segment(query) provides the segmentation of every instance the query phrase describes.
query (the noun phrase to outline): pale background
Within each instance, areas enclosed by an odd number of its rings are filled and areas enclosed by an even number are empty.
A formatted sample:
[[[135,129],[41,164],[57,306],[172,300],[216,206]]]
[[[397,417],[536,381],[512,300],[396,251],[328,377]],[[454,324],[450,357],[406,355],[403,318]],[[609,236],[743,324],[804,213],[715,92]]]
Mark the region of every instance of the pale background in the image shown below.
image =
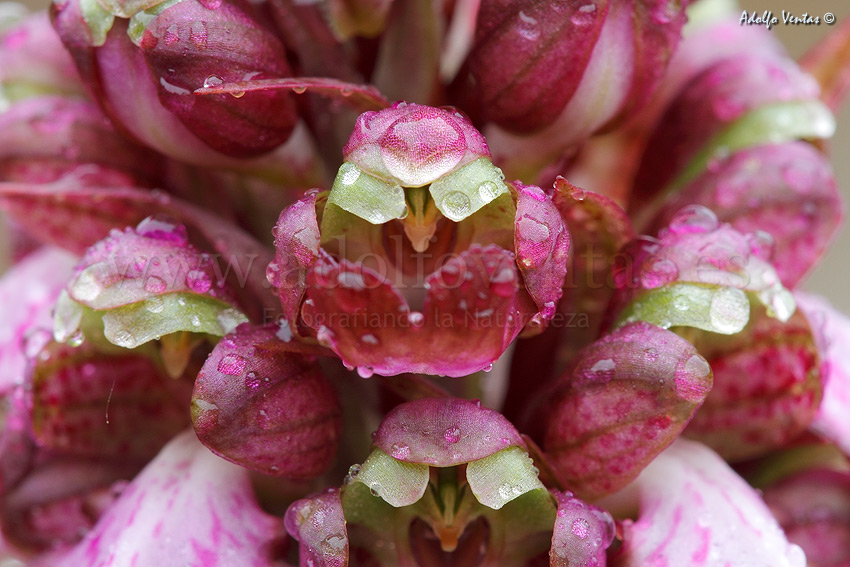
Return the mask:
[[[837,240],[820,265],[810,276],[804,284],[804,288],[827,296],[838,307],[850,315],[850,245],[850,232],[846,223]],[[821,17],[824,12],[832,12],[836,17],[836,24],[850,18],[850,3],[845,0],[815,0],[778,2],[774,0],[740,0],[741,7],[751,12],[755,10],[761,13],[770,9],[781,19],[781,11],[786,10],[800,17],[804,12]],[[833,142],[832,150],[838,182],[846,201],[850,202],[850,140],[850,105],[845,104],[837,116],[838,130]],[[823,24],[816,26],[785,26],[780,23],[771,29],[788,47],[792,56],[798,57],[834,27]],[[46,6],[48,2],[41,0],[23,0],[24,4],[34,7]]]

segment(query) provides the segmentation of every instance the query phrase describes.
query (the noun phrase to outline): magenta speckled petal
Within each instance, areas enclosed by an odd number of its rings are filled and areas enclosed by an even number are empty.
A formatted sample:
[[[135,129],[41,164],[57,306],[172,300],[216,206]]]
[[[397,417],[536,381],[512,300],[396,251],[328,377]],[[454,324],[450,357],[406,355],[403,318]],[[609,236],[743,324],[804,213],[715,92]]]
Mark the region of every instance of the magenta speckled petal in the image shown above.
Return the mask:
[[[518,264],[523,276],[525,287],[540,309],[539,314],[543,321],[548,321],[554,316],[556,305],[561,296],[567,269],[570,246],[570,235],[557,209],[550,198],[539,187],[517,184],[518,193],[516,219],[515,244]]]
[[[208,448],[225,459],[260,472],[294,478],[308,478],[318,475],[328,467],[335,455],[340,434],[340,410],[335,392],[323,375],[314,358],[306,355],[262,348],[263,343],[278,342],[276,325],[253,328],[248,325],[240,325],[235,332],[222,338],[208,358],[196,380],[192,406],[193,423],[198,437]]]
[[[503,449],[513,446],[526,447],[519,433],[509,421],[496,411],[481,406],[480,402],[457,399],[424,399],[400,405],[388,414],[377,431],[373,441],[374,445],[395,458],[402,461],[440,467],[449,467],[485,458]]]
[[[689,203],[703,205],[714,211],[721,222],[727,222],[743,234],[763,230],[773,236],[775,243],[772,261],[785,287],[794,287],[810,270],[833,239],[842,218],[842,204],[828,159],[808,143],[791,142],[784,144],[763,145],[745,149],[715,163],[664,207],[652,224],[656,229],[667,225],[678,210]]]
[[[256,501],[247,471],[212,455],[195,438],[190,431],[173,440],[124,490],[119,498],[80,543],[66,552],[50,558],[48,562],[35,562],[33,567],[164,567],[232,567],[237,556],[240,567],[271,567],[278,564],[274,544],[282,531],[279,520],[263,512]]]
[[[740,334],[716,339],[705,335],[698,337],[695,344],[709,362],[714,374],[714,387],[703,405],[685,431],[685,435],[705,443],[727,460],[737,460],[754,457],[783,446],[797,437],[809,426],[818,410],[822,393],[821,361],[810,324],[801,312],[797,311],[784,323],[758,312]]]
[[[649,140],[636,179],[632,207],[637,210],[649,204],[652,198],[675,178],[711,139],[750,111],[776,103],[817,100],[819,95],[819,87],[815,80],[801,71],[793,61],[776,56],[740,54],[716,63],[692,79],[669,106],[658,127]]]
[[[299,547],[301,567],[343,567],[348,565],[349,553],[349,544],[346,523],[343,513],[339,490],[329,490],[322,494],[294,502],[287,510],[284,522],[288,533],[301,544]]]
[[[817,469],[798,473],[764,489],[764,499],[790,541],[802,547],[810,566],[825,567],[841,567],[850,564],[850,492],[850,473],[831,470]]]
[[[345,160],[356,164],[359,168],[380,178],[408,187],[419,187],[430,183],[481,157],[489,157],[489,151],[483,137],[467,118],[457,111],[406,103],[397,103],[391,108],[376,112],[368,112],[360,115],[350,138],[343,151]]]
[[[847,412],[850,405],[850,363],[847,356],[847,350],[850,345],[850,319],[838,312],[825,301],[815,296],[798,293],[795,296],[815,331],[821,356],[824,388],[822,402],[811,426],[814,431],[831,441],[843,450],[845,454],[850,455],[850,423]]]
[[[306,288],[307,273],[315,261],[319,251],[320,237],[316,211],[316,194],[311,194],[299,200],[283,210],[274,229],[276,254],[275,260],[268,265],[267,278],[270,284],[277,289],[283,312],[293,331],[297,331],[299,313]]]
[[[569,488],[583,498],[596,498],[617,490],[632,480],[660,452],[676,439],[710,391],[712,384],[711,368],[692,345],[674,333],[646,323],[633,323],[618,329],[580,351],[571,368],[564,374],[547,410],[550,415],[544,447]]]
[[[613,541],[615,533],[615,527],[613,519],[609,513],[595,506],[587,504],[570,493],[553,492],[559,504],[550,553],[550,567],[569,567],[575,565],[602,566],[606,564],[605,551]]]
[[[758,493],[736,474],[714,453],[698,443],[679,440],[650,464],[631,487],[634,491],[624,491],[624,496],[637,493],[639,511],[635,522],[623,524],[623,544],[610,563],[611,567],[666,567],[671,566],[712,567],[732,565],[739,567],[806,567],[805,553],[797,546],[790,544]]]
[[[172,379],[148,357],[137,353],[102,354],[86,342],[75,348],[54,342],[42,348],[33,364],[32,375],[28,383],[28,399],[32,413],[32,434],[41,446],[70,454],[97,457],[151,458],[175,435],[190,425],[186,409],[189,399],[189,385]]]
[[[322,250],[315,265],[308,275],[308,298],[302,310],[304,322],[316,330],[319,341],[335,351],[347,366],[359,368],[361,375],[394,375],[406,372],[462,376],[487,368],[504,352],[536,311],[533,301],[519,285],[519,275],[513,253],[495,246],[473,246],[451,259],[424,281],[427,292],[422,312],[413,312],[397,289],[371,269],[343,260],[339,263]],[[432,352],[442,352],[443,356],[433,357]]]
[[[3,333],[0,339],[0,366],[4,370],[0,374],[0,395],[6,395],[12,387],[23,380],[26,364],[25,337],[36,329],[52,330],[52,319],[51,310],[60,292],[71,273],[76,259],[66,252],[55,248],[44,247],[4,273],[0,281],[0,318],[3,322]]]
[[[185,226],[154,218],[149,218],[142,221],[135,229],[113,230],[108,237],[89,248],[75,270],[75,277],[68,283],[67,290],[72,299],[96,310],[111,309],[170,293],[187,293],[203,295],[229,303],[235,302],[216,270],[211,257],[202,253],[189,242]]]

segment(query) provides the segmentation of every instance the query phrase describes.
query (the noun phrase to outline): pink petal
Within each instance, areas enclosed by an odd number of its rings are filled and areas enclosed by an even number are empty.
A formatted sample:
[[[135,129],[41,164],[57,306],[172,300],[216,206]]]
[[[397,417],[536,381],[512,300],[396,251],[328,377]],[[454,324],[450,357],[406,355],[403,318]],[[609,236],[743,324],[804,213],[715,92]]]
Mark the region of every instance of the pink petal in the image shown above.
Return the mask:
[[[673,333],[640,321],[621,327],[582,350],[557,385],[543,414],[549,416],[544,448],[569,488],[583,498],[594,499],[617,490],[635,478],[651,460],[677,438],[712,387],[711,368],[691,344]]]
[[[288,508],[285,518],[287,532],[300,543],[300,566],[305,567],[343,567],[348,565],[349,553],[349,544],[346,523],[343,513],[339,490],[330,490],[320,495],[296,501]]]
[[[398,406],[385,417],[373,440],[374,445],[398,460],[440,467],[447,467],[482,459],[511,446],[526,447],[519,433],[509,421],[496,411],[481,406],[480,402],[457,399],[423,399]]]
[[[597,565],[602,566],[606,565],[605,551],[614,540],[615,528],[613,519],[608,512],[584,502],[568,493],[553,492],[559,504],[550,553],[550,567],[569,567],[573,565]]]
[[[238,556],[240,567],[271,567],[276,565],[274,542],[281,534],[278,520],[261,511],[254,496],[247,471],[224,461],[209,453],[189,431],[172,441],[123,492],[90,533],[75,547],[48,560],[35,562],[34,567],[181,567],[191,566],[218,567],[233,566],[233,558]]]
[[[811,323],[819,339],[818,345],[821,356],[824,387],[822,401],[811,427],[816,432],[840,447],[846,454],[850,455],[850,422],[847,418],[847,409],[850,405],[850,363],[847,356],[847,346],[850,342],[850,319],[837,311],[823,299],[806,294],[798,293],[794,295]]]
[[[637,496],[639,509],[636,521],[623,523],[623,546],[612,562],[612,567],[670,567],[687,565],[691,567],[750,566],[791,567],[806,567],[805,555],[799,547],[788,543],[784,534],[757,492],[748,485],[711,451],[697,443],[680,440],[654,460],[641,474],[632,486]]]
[[[335,455],[340,434],[340,410],[335,391],[325,378],[313,357],[262,347],[266,343],[277,343],[276,325],[254,328],[242,324],[235,332],[222,338],[208,358],[196,380],[192,408],[193,423],[199,439],[213,452],[230,461],[260,472],[294,478],[308,478],[318,475],[330,465]]]

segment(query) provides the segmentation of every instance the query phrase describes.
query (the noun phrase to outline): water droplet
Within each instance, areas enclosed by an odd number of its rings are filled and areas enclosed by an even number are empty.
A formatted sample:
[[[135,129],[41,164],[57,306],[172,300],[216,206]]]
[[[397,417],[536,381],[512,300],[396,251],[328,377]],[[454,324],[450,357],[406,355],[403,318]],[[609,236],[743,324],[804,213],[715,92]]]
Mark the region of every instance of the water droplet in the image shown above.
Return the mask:
[[[487,373],[492,371],[494,366],[492,363],[490,363],[482,369],[483,371],[483,372]]]
[[[197,293],[206,293],[211,287],[211,280],[208,274],[201,270],[190,270],[186,276],[186,285],[192,290]]]
[[[711,324],[716,332],[727,334],[732,334],[741,330],[746,323],[749,315],[749,305],[746,296],[742,291],[732,288],[724,288],[714,293],[709,308],[709,316]]]
[[[245,359],[238,355],[232,354],[227,354],[219,362],[217,367],[218,371],[226,375],[235,376],[241,375],[244,371],[247,365],[247,363]]]
[[[445,430],[443,437],[446,442],[453,444],[459,442],[461,438],[461,432],[458,427],[454,426],[449,428]]]
[[[580,7],[571,17],[571,22],[577,26],[586,26],[594,22],[598,12],[597,7],[594,3],[589,3]]]
[[[133,348],[135,345],[135,338],[129,331],[125,330],[118,330],[114,335],[111,341],[112,343],[125,348]]]
[[[676,213],[670,221],[669,230],[675,234],[702,233],[709,232],[718,228],[718,219],[714,212],[706,207],[699,205],[689,205]]]
[[[167,284],[163,279],[156,276],[149,276],[145,281],[143,286],[146,292],[159,294],[165,292],[167,288]]]
[[[245,94],[245,92],[243,91],[233,91],[229,93],[231,96],[238,99],[238,98],[242,98]]]
[[[517,30],[520,36],[530,41],[534,41],[539,39],[541,31],[538,21],[533,17],[526,14],[522,10],[518,14],[519,20],[517,23]]]
[[[395,458],[401,460],[405,460],[410,457],[411,452],[409,446],[403,443],[399,444],[394,443],[391,447],[391,455]]]
[[[586,192],[585,190],[575,186],[571,186],[569,190],[569,196],[573,199],[577,201],[583,201],[586,197]]]
[[[298,94],[302,94],[306,93],[308,87],[304,86],[296,86],[292,89],[294,93]]]
[[[471,204],[468,196],[463,193],[458,191],[454,191],[446,195],[442,200],[441,205],[446,216],[450,219],[456,221],[462,220],[468,214],[471,209]]]
[[[330,347],[333,343],[334,333],[326,326],[322,325],[317,332],[317,339],[322,346]]]
[[[214,75],[209,75],[211,76],[206,77],[203,84],[204,88],[209,88],[217,86],[224,82],[222,78],[218,76]]]
[[[424,320],[424,316],[421,312],[415,311],[411,311],[408,316],[410,323],[414,326],[419,326],[423,324]]]
[[[750,251],[755,255],[765,260],[770,260],[773,256],[775,248],[775,241],[771,234],[762,230],[758,230],[747,234],[746,238],[750,246]]]
[[[350,88],[345,87],[340,90],[340,92],[341,96],[346,97],[350,97],[352,93],[352,89]]]
[[[517,225],[518,234],[524,239],[534,242],[542,242],[550,237],[550,230],[548,225],[538,220],[526,215],[521,218]]]
[[[67,344],[73,347],[77,347],[81,346],[84,342],[85,338],[83,334],[79,329],[75,333],[70,336],[67,340]]]
[[[246,373],[245,382],[245,387],[252,390],[257,388],[262,384],[263,380],[259,378],[256,372],[250,371]]]
[[[287,320],[282,318],[278,323],[279,327],[276,333],[277,338],[284,342],[290,342],[293,336],[291,329]]]
[[[373,345],[378,345],[379,341],[377,337],[370,333],[366,333],[368,334],[364,334],[361,338],[361,341],[366,344]]]
[[[480,199],[486,203],[491,202],[499,196],[499,188],[494,182],[490,181],[484,181],[478,188],[478,192]]]
[[[347,539],[343,534],[332,534],[323,539],[321,545],[326,548],[326,553],[333,554],[341,552],[346,547]]]
[[[641,283],[644,288],[648,289],[652,289],[664,286],[676,280],[679,274],[676,264],[671,260],[667,258],[657,258],[648,260],[652,263],[643,267],[641,273]]]
[[[371,378],[374,374],[374,369],[370,367],[366,366],[360,366],[356,368],[358,375],[362,378],[366,379]]]
[[[354,163],[346,162],[339,168],[338,177],[343,185],[350,186],[354,184],[359,178],[361,174],[361,171]]]
[[[507,500],[511,497],[513,493],[511,485],[506,482],[497,489],[499,494],[502,499]]]
[[[361,465],[359,464],[354,464],[349,467],[348,472],[348,476],[355,478],[357,477],[361,470]]]
[[[188,243],[188,237],[186,229],[183,225],[176,224],[168,221],[153,217],[148,217],[139,223],[136,228],[136,233],[145,237],[170,242],[179,245],[184,245]]]
[[[266,272],[266,277],[271,286],[275,288],[281,288],[280,269],[279,265],[275,262],[271,262],[267,267]]]
[[[380,484],[376,482],[373,482],[369,487],[371,495],[375,497],[379,497],[381,488],[382,488]]]
[[[157,314],[162,312],[164,308],[164,302],[162,298],[158,296],[154,296],[147,299],[144,304],[147,311],[151,313]]]
[[[647,360],[651,362],[655,362],[658,359],[659,355],[658,351],[654,348],[650,347],[644,351],[645,356]]]
[[[578,537],[583,540],[588,537],[590,527],[588,522],[583,518],[577,518],[572,524],[571,528],[573,533]]]

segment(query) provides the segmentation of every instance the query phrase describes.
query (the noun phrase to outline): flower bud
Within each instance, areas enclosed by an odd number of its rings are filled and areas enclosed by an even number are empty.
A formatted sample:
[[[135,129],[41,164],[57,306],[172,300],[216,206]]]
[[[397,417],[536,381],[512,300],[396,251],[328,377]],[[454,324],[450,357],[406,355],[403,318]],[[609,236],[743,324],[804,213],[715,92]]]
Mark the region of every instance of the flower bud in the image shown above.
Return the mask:
[[[254,92],[238,97],[224,94],[196,97],[194,91],[207,85],[258,78],[290,75],[284,49],[277,39],[254,19],[249,6],[230,1],[205,4],[196,0],[162,4],[146,9],[143,5],[117,15],[101,8],[94,14],[84,12],[89,5],[73,0],[54,3],[54,24],[65,45],[71,52],[83,77],[110,118],[146,144],[172,157],[202,165],[221,165],[223,156],[248,157],[268,152],[287,140],[296,122],[294,104],[289,93],[282,91]]]

